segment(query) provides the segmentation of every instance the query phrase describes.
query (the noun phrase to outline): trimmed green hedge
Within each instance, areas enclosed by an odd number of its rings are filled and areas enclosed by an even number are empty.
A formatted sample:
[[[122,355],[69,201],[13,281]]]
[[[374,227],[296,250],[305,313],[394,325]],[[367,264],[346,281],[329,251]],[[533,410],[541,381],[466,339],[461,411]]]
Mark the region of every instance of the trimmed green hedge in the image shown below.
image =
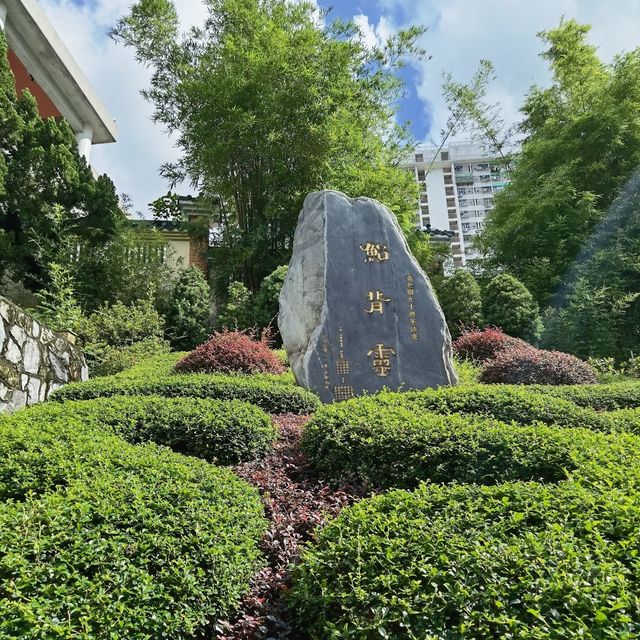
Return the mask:
[[[304,429],[302,443],[304,452],[318,470],[326,477],[336,481],[366,482],[376,487],[412,488],[420,481],[490,484],[515,480],[533,480],[551,482],[566,478],[567,472],[577,467],[574,452],[576,443],[594,435],[590,431],[554,428],[540,424],[525,427],[475,416],[443,415],[411,410],[409,405],[399,406],[385,405],[374,397],[328,406],[317,412]]]
[[[640,409],[620,409],[622,410],[613,411],[606,414],[607,418],[611,421],[613,431],[631,433],[640,436]]]
[[[19,413],[0,423],[0,633],[1,639],[152,638],[190,639],[201,633],[208,622],[233,612],[260,564],[259,541],[266,527],[258,492],[227,470],[193,458],[188,458],[152,444],[134,445],[75,416],[41,420]]]
[[[85,422],[89,421],[97,426],[107,426],[130,443],[151,442],[167,446],[176,452],[195,456],[217,464],[228,465],[255,459],[268,452],[277,436],[277,430],[266,413],[256,406],[235,400],[229,401],[189,398],[167,398],[155,396],[136,396],[132,397],[99,398],[85,401],[70,401],[62,403],[47,403],[32,408],[23,414],[23,419],[44,420],[63,416],[80,418]]]
[[[412,487],[424,480],[413,492],[399,490],[357,503],[323,528],[294,570],[290,603],[299,624],[312,637],[331,639],[416,638],[451,640],[462,638],[507,638],[530,640],[632,639],[640,635],[640,438],[629,433],[603,433],[599,431],[633,431],[640,422],[634,410],[609,414],[586,410],[559,399],[509,387],[488,389],[482,387],[401,394],[386,393],[326,407],[315,414],[303,433],[304,450],[325,475],[342,480],[365,480],[377,487]],[[487,415],[529,422],[536,419],[563,426],[502,424]],[[447,412],[464,411],[468,416]]]
[[[399,403],[410,408],[439,413],[455,413],[484,415],[506,422],[514,421],[524,425],[539,423],[558,426],[587,428],[598,431],[609,431],[610,427],[607,419],[591,409],[577,406],[568,399],[543,393],[542,389],[534,391],[519,386],[478,385],[466,387],[446,387],[435,390],[397,394],[381,394],[381,403]]]
[[[422,639],[505,638],[532,640],[633,639],[640,635],[640,502],[636,487],[587,487],[575,481],[556,484],[518,483],[488,487],[423,485],[413,493],[400,490],[354,504],[320,531],[316,544],[304,551],[301,563],[295,567],[290,603],[300,625],[311,637],[328,639],[418,638]]]
[[[251,403],[270,413],[291,413],[304,414],[313,412],[321,403],[313,393],[294,385],[288,376],[259,375],[243,376],[200,374],[166,375],[162,374],[139,376],[125,373],[113,376],[98,378],[83,382],[66,385],[55,392],[50,398],[55,401],[74,400],[86,400],[100,397],[157,395],[167,397],[212,398],[222,400],[239,400]]]
[[[533,391],[568,400],[582,407],[587,407],[599,411],[614,411],[618,409],[635,408],[640,408],[640,382],[623,382],[616,383],[589,385],[578,385],[551,387],[543,386],[531,387]]]

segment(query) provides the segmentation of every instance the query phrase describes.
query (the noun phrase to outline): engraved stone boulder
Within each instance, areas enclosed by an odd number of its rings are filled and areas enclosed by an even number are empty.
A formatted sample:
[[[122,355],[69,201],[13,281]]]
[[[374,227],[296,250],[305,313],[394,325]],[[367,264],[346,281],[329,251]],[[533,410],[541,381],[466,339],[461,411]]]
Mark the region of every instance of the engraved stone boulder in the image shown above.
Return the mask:
[[[321,191],[308,195],[298,221],[289,270],[280,295],[278,324],[294,375],[299,384],[316,392],[324,402],[338,401],[384,389],[409,390],[455,384],[457,380],[452,363],[451,338],[443,315],[428,279],[411,253],[394,215],[379,202],[366,198],[352,199],[339,192]]]

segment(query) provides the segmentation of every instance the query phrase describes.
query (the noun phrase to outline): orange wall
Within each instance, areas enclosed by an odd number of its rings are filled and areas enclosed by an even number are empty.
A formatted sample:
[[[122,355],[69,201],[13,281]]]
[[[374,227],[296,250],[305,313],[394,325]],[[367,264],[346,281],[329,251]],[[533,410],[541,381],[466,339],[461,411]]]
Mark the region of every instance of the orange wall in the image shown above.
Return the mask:
[[[8,54],[9,63],[16,80],[16,90],[19,96],[27,88],[36,99],[41,118],[53,117],[58,118],[62,117],[59,111],[40,86],[36,81],[32,79],[27,70],[11,49],[9,49]]]

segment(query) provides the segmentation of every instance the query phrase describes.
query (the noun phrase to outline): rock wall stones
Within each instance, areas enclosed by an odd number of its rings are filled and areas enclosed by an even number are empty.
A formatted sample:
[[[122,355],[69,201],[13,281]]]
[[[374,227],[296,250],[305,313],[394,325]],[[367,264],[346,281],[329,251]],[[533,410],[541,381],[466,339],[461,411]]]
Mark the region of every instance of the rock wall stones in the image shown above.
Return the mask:
[[[419,389],[455,384],[457,380],[452,361],[451,340],[444,317],[428,280],[411,254],[394,215],[381,204],[368,198],[352,199],[338,192],[322,191],[307,196],[298,222],[289,270],[280,297],[279,327],[292,369],[299,384],[316,391],[324,402],[338,401],[384,389]]]
[[[0,296],[0,413],[13,411],[27,405],[43,401],[56,389],[66,382],[84,380],[88,379],[88,369],[82,351],[68,340],[64,334],[57,333],[42,325],[4,297]]]

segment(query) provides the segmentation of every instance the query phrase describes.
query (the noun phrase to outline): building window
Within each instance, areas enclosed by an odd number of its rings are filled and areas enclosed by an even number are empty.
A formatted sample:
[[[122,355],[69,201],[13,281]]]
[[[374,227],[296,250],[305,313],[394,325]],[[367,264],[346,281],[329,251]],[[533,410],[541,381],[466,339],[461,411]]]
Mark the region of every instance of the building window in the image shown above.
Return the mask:
[[[426,176],[425,170],[419,169],[417,173],[418,179],[420,181],[424,181]]]
[[[447,151],[443,151],[442,153],[441,151],[441,160],[444,161],[448,161],[449,159],[449,154]]]
[[[424,157],[422,153],[418,153],[420,154],[415,154],[415,160],[417,163],[421,163],[424,162]]]

